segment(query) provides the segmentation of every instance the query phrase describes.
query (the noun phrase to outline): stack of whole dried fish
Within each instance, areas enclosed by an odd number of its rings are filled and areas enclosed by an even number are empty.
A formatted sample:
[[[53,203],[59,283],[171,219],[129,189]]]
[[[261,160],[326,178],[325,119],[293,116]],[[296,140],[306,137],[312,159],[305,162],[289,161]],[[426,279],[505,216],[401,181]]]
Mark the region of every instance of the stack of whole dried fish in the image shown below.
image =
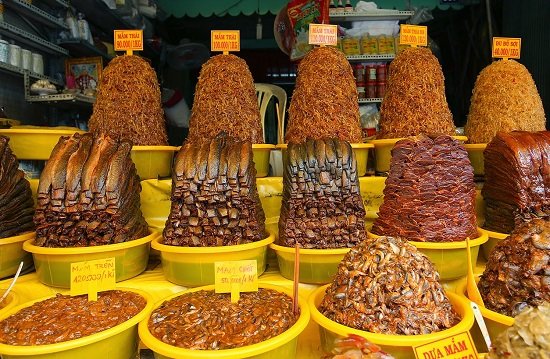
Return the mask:
[[[384,190],[384,201],[379,210],[379,214],[372,227],[372,232],[379,235],[400,236],[413,241],[444,242],[459,241],[477,237],[477,227],[475,209],[475,187],[473,170],[466,151],[463,146],[450,136],[444,135],[433,137],[421,135],[416,137],[398,141],[393,149],[389,173]]]
[[[296,243],[305,248],[332,248],[351,247],[360,242],[365,236],[364,220],[365,211],[359,188],[355,156],[348,141],[332,140],[310,140],[302,144],[289,144],[285,161],[283,181],[283,195],[279,225],[279,241],[281,245],[294,247]]]
[[[164,244],[182,246],[215,246],[245,244],[265,238],[264,216],[256,186],[256,172],[254,164],[251,143],[247,141],[241,142],[221,135],[212,140],[185,143],[176,156],[172,183],[171,210],[164,229]]]
[[[459,320],[439,282],[439,275],[428,258],[403,239],[390,237],[380,237],[375,239],[366,239],[347,253],[338,267],[338,271],[332,283],[327,289],[319,309],[328,318],[346,326],[375,333],[412,335],[427,334],[447,329],[455,325]]]
[[[358,100],[358,95],[352,68],[342,52],[332,47],[319,47],[310,51],[299,64],[296,84],[289,107],[289,117],[285,141],[291,143],[303,143],[307,138],[318,139],[336,138],[354,143],[362,142],[362,138]]]
[[[147,61],[138,56],[132,55],[116,56],[104,70],[100,79],[97,96],[89,122],[90,131],[95,135],[103,135],[118,139],[130,139],[134,145],[168,145],[167,137],[161,101],[160,87],[154,70]]]
[[[389,67],[389,76],[385,94],[380,111],[380,130],[376,137],[381,138],[398,138],[412,136],[424,133],[432,133],[453,135],[455,130],[453,119],[446,100],[443,73],[437,58],[433,54],[429,48],[407,48],[398,54]]]
[[[196,87],[191,115],[188,140],[195,141],[206,139],[212,139],[222,132],[240,140],[249,141],[253,143],[263,143],[263,133],[260,113],[252,75],[245,61],[237,56],[230,54],[223,54],[212,57],[202,66]]]
[[[482,191],[486,206],[485,223],[483,228],[502,233],[510,233],[516,225],[533,218],[544,217],[550,215],[550,131],[534,132],[514,131],[509,133],[499,132],[489,144],[484,152],[485,182]]]
[[[34,213],[34,206],[31,189],[29,183],[24,177],[24,173],[18,169],[18,161],[8,145],[9,138],[0,135],[0,238],[10,237],[34,229],[32,218]]]
[[[550,301],[550,221],[543,219],[535,219],[518,227],[504,240],[498,243],[491,253],[484,272],[480,279],[478,286],[485,305],[489,309],[510,316],[514,316],[527,306],[537,306],[546,301]]]
[[[76,134],[71,137],[61,137],[58,143],[53,150],[40,178],[38,193],[38,203],[34,219],[36,226],[36,244],[40,246],[53,247],[87,246],[102,245],[123,242],[139,238],[148,234],[148,228],[140,209],[140,195],[141,187],[135,167],[130,157],[132,142],[124,141],[118,142],[108,137],[101,137],[92,138],[91,134]]]

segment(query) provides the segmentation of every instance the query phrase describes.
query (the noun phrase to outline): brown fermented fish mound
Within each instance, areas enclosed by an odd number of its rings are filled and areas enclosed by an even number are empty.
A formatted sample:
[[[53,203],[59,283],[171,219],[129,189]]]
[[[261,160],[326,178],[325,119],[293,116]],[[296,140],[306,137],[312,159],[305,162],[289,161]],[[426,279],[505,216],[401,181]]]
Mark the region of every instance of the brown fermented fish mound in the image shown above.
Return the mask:
[[[399,53],[391,63],[389,69],[389,75],[384,98],[380,112],[380,130],[376,138],[399,138],[418,135],[424,133],[429,133],[454,135],[455,129],[452,116],[446,100],[443,74],[440,64],[429,48],[408,48]]]
[[[143,145],[160,146],[168,144],[163,111],[161,101],[160,89],[156,74],[152,67],[142,57],[131,55],[116,56],[103,71],[99,83],[97,96],[89,122],[89,129],[95,136],[104,135],[118,140],[123,139],[131,140],[134,145]]]
[[[537,306],[550,300],[550,222],[546,219],[535,219],[518,227],[505,239],[499,242],[490,255],[484,272],[480,279],[478,286],[485,305],[489,309],[508,316],[515,316],[528,306]]]
[[[285,142],[292,143],[300,143],[305,142],[307,138],[316,139],[324,139],[335,138],[353,143],[361,143],[362,139],[358,101],[358,95],[352,68],[350,64],[341,51],[331,47],[319,47],[310,51],[299,64],[295,88],[290,103],[288,124],[285,137]]]
[[[374,239],[368,238],[350,250],[339,265],[337,273],[332,283],[327,289],[319,309],[327,318],[349,327],[375,333],[412,335],[427,334],[447,329],[455,325],[459,319],[439,282],[439,275],[430,260],[404,239],[389,237],[381,237]]]
[[[186,142],[176,156],[172,180],[171,210],[164,229],[164,244],[179,246],[221,246],[242,244],[262,240],[265,236],[265,217],[256,187],[256,173],[250,141],[237,141],[222,135],[214,139],[197,142]]]
[[[393,149],[389,174],[385,184],[383,204],[380,206],[378,216],[373,225],[372,232],[379,235],[396,236],[406,238],[411,241],[442,242],[462,241],[468,238],[477,238],[477,228],[475,208],[475,187],[473,170],[466,151],[461,144],[450,136],[444,135],[431,137],[424,135],[415,137],[398,141]]]
[[[508,132],[515,130],[532,131],[545,131],[546,121],[543,105],[535,83],[531,75],[525,66],[515,60],[511,60],[493,62],[481,71],[474,86],[467,122],[464,129],[470,143],[489,143],[499,131]]]
[[[33,223],[34,205],[29,182],[24,177],[24,172],[18,169],[19,164],[17,159],[9,146],[9,138],[0,135],[0,238],[4,238],[14,236],[31,230],[35,227]]]
[[[304,248],[339,248],[352,247],[366,237],[364,223],[365,211],[359,188],[355,156],[348,141],[330,140],[309,140],[303,144],[288,144],[283,179],[283,195],[279,225],[279,244],[292,247],[297,243]]]
[[[132,144],[127,141],[118,142],[108,137],[101,136],[93,138],[91,133],[82,135],[76,134],[71,137],[62,137],[54,148],[40,177],[38,192],[38,201],[34,221],[36,225],[36,245],[47,247],[74,247],[104,245],[129,241],[148,235],[148,227],[142,215],[140,207],[140,181],[130,155]]]
[[[189,141],[199,141],[205,139],[212,139],[222,132],[226,133],[230,136],[243,141],[249,141],[253,143],[264,143],[262,125],[253,77],[245,61],[237,56],[231,54],[214,56],[202,65],[195,91],[194,100],[190,118]]]
[[[485,202],[486,208],[484,228],[501,233],[510,233],[514,227],[533,218],[550,216],[550,131],[534,132],[514,131],[509,133],[499,132],[488,145],[484,152],[485,182],[481,192]]]

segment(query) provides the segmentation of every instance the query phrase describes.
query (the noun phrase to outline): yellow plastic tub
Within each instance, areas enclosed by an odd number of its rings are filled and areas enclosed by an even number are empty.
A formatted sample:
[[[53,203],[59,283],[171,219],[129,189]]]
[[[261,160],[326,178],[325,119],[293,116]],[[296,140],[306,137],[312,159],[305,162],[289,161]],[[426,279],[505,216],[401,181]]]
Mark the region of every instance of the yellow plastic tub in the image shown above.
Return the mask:
[[[483,247],[481,247],[484,258],[488,260],[490,253],[493,249],[498,243],[500,241],[508,237],[510,235],[504,233],[489,231],[490,230],[481,229],[482,231],[486,233],[488,237],[488,241],[481,246]]]
[[[4,300],[0,303],[0,317],[2,317],[4,313],[10,311],[11,309],[19,304],[19,299],[17,294],[13,288],[8,294]],[[0,289],[0,298],[2,297],[7,289],[8,288],[4,288]]]
[[[23,243],[29,239],[34,237],[34,232],[29,232],[17,236],[9,237],[0,239],[0,278],[8,277],[16,273],[21,261],[24,261],[23,269],[29,268],[32,264],[32,256],[23,250]]]
[[[174,153],[178,150],[178,147],[170,146],[132,146],[131,156],[132,160],[135,164],[138,174],[142,180],[163,177],[169,177],[171,174],[172,162],[174,157]]]
[[[267,177],[269,172],[269,167],[270,155],[271,151],[277,147],[271,144],[252,144],[253,158],[255,164],[256,172],[256,177]]]
[[[138,348],[139,340],[137,328],[138,323],[147,317],[151,311],[153,305],[151,297],[148,293],[140,290],[128,288],[116,288],[121,290],[130,291],[137,293],[144,297],[147,301],[145,308],[136,315],[127,321],[109,329],[92,335],[69,341],[52,344],[32,346],[17,346],[0,344],[0,349],[3,359],[24,359],[28,358],[37,359],[59,359],[92,358],[124,359],[135,358],[138,353]],[[48,299],[42,298],[18,306],[0,315],[0,319],[4,319],[31,305],[36,302]]]
[[[60,136],[70,136],[76,133],[86,133],[78,128],[66,127],[49,127],[27,126],[21,126],[19,127],[13,127],[9,129],[0,129],[0,134],[10,138],[9,144],[11,149],[19,160],[45,160],[49,159],[51,152],[59,140]]]
[[[483,176],[484,174],[484,157],[483,153],[487,145],[486,142],[482,144],[464,144],[465,149],[467,150],[470,161],[474,170],[474,175]]]
[[[286,331],[279,335],[263,342],[238,348],[211,351],[207,350],[193,350],[172,346],[159,340],[151,334],[148,328],[148,318],[139,324],[139,334],[143,343],[155,353],[155,358],[159,359],[170,358],[214,358],[218,359],[235,358],[273,359],[277,358],[288,359],[295,358],[298,339],[298,337],[307,326],[310,318],[310,310],[304,298],[299,296],[299,304],[301,313],[296,323]],[[276,290],[287,294],[292,297],[292,289],[289,289],[264,283],[259,283],[259,287]],[[183,292],[186,293],[202,290],[214,290],[214,285],[196,288]],[[183,293],[179,293],[163,300],[155,305],[155,309],[165,301],[172,299],[181,295]]]
[[[15,126],[19,126],[21,123],[20,121],[11,119],[4,118],[0,118],[0,126],[6,128],[7,128]]]
[[[299,253],[300,257],[299,282],[303,283],[320,284],[325,284],[332,281],[332,277],[336,274],[339,264],[345,255],[351,248],[325,249],[306,249],[300,248]],[[293,281],[294,271],[294,266],[295,248],[282,246],[273,243],[269,245],[276,253],[280,272],[282,276]]]
[[[352,150],[355,154],[357,165],[357,176],[361,177],[366,175],[367,169],[368,154],[370,149],[375,147],[370,143],[351,143]],[[288,144],[278,144],[277,148],[281,149],[283,158],[283,162],[284,164],[286,151]]]
[[[321,345],[324,352],[331,353],[336,338],[346,337],[350,334],[354,334],[365,338],[371,342],[378,345],[384,350],[398,359],[410,358],[414,359],[415,357],[413,350],[414,346],[425,344],[467,331],[473,326],[474,320],[474,316],[467,300],[462,296],[448,292],[447,295],[453,307],[461,318],[460,322],[453,327],[439,332],[422,335],[389,335],[369,332],[351,328],[338,323],[329,319],[322,314],[318,309],[329,284],[319,288],[311,294],[308,300],[312,318],[319,326]]]
[[[488,309],[484,307],[479,306],[482,315],[488,330],[491,341],[495,340],[499,334],[514,324],[514,318],[509,316],[504,315]],[[486,348],[485,342],[477,325],[474,325],[471,331],[472,336],[477,348]],[[466,280],[462,280],[458,293],[468,299],[466,288]],[[480,280],[478,275],[476,281]]]
[[[66,288],[70,288],[70,271],[71,263],[76,262],[101,259],[115,257],[115,277],[117,282],[125,280],[136,276],[143,272],[147,266],[150,248],[150,242],[156,237],[160,235],[156,232],[151,232],[148,236],[127,242],[105,245],[85,247],[55,248],[36,246],[34,236],[23,244],[23,249],[28,252],[32,253],[37,275],[40,282],[46,285],[55,287]]]
[[[391,139],[381,139],[369,140],[369,143],[373,144],[375,149],[375,171],[381,173],[388,172],[390,168],[391,156],[392,158],[391,151],[396,143],[401,140],[406,138],[395,138]],[[468,138],[465,136],[451,136],[459,141],[465,142]]]
[[[193,287],[205,285],[209,285],[214,283],[214,263],[220,261],[253,260],[257,260],[257,272],[258,276],[264,272],[266,266],[267,246],[274,241],[274,235],[270,234],[266,239],[259,241],[245,244],[228,246],[204,247],[189,247],[175,246],[162,244],[163,237],[159,236],[152,240],[151,247],[154,249],[160,251],[164,276],[169,281],[176,284],[189,287]]]
[[[418,248],[420,252],[426,255],[435,266],[440,275],[440,280],[445,281],[451,280],[466,276],[467,270],[466,241],[437,243],[409,241],[409,243]],[[470,241],[472,262],[476,264],[480,246],[488,240],[487,233],[478,227],[478,237]],[[369,231],[368,235],[374,238],[379,237]]]

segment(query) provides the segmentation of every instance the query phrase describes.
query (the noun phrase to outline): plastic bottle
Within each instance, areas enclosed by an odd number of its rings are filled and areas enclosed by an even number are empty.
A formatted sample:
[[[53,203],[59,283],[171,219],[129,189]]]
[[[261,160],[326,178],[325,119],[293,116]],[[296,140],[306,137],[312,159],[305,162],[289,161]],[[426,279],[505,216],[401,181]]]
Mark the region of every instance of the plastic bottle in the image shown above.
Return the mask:
[[[69,9],[66,14],[66,16],[65,21],[69,29],[71,38],[77,39],[80,38],[79,30],[78,27],[77,22],[71,10]]]
[[[256,38],[257,40],[262,39],[262,35],[263,29],[262,22],[260,17],[258,17],[258,22],[256,26]]]
[[[80,36],[79,37],[84,40],[89,42],[92,46],[93,44],[93,40],[89,26],[88,22],[84,18],[84,14],[80,13],[78,15],[78,28]]]

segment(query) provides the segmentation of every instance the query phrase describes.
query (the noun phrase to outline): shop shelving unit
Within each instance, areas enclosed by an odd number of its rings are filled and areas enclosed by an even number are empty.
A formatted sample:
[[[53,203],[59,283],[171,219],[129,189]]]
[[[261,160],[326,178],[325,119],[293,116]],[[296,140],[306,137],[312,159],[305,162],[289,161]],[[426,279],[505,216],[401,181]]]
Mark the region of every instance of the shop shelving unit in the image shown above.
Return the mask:
[[[7,8],[12,8],[20,14],[28,18],[54,29],[56,28],[67,29],[67,26],[62,19],[59,19],[45,11],[37,7],[26,1],[22,0],[4,0],[3,2]]]
[[[81,57],[102,56],[104,63],[106,63],[113,59],[114,57],[100,50],[86,41],[81,39],[68,39],[58,41],[58,45],[68,50],[71,55],[75,57]]]
[[[19,28],[4,21],[0,21],[0,33],[8,38],[15,40],[21,43],[45,52],[52,55],[57,55],[68,56],[69,54],[67,50],[57,45],[42,38]]]
[[[24,75],[25,95],[25,101],[33,103],[38,103],[54,105],[60,107],[91,107],[95,101],[94,97],[85,96],[80,94],[71,94],[69,93],[65,94],[39,95],[31,95],[30,88],[30,78],[29,74],[25,73]]]
[[[26,75],[30,78],[38,80],[39,79],[44,79],[48,80],[52,83],[58,85],[62,85],[61,82],[47,76],[43,75],[14,66],[7,63],[0,62],[0,71],[17,76],[21,76],[22,77]]]

